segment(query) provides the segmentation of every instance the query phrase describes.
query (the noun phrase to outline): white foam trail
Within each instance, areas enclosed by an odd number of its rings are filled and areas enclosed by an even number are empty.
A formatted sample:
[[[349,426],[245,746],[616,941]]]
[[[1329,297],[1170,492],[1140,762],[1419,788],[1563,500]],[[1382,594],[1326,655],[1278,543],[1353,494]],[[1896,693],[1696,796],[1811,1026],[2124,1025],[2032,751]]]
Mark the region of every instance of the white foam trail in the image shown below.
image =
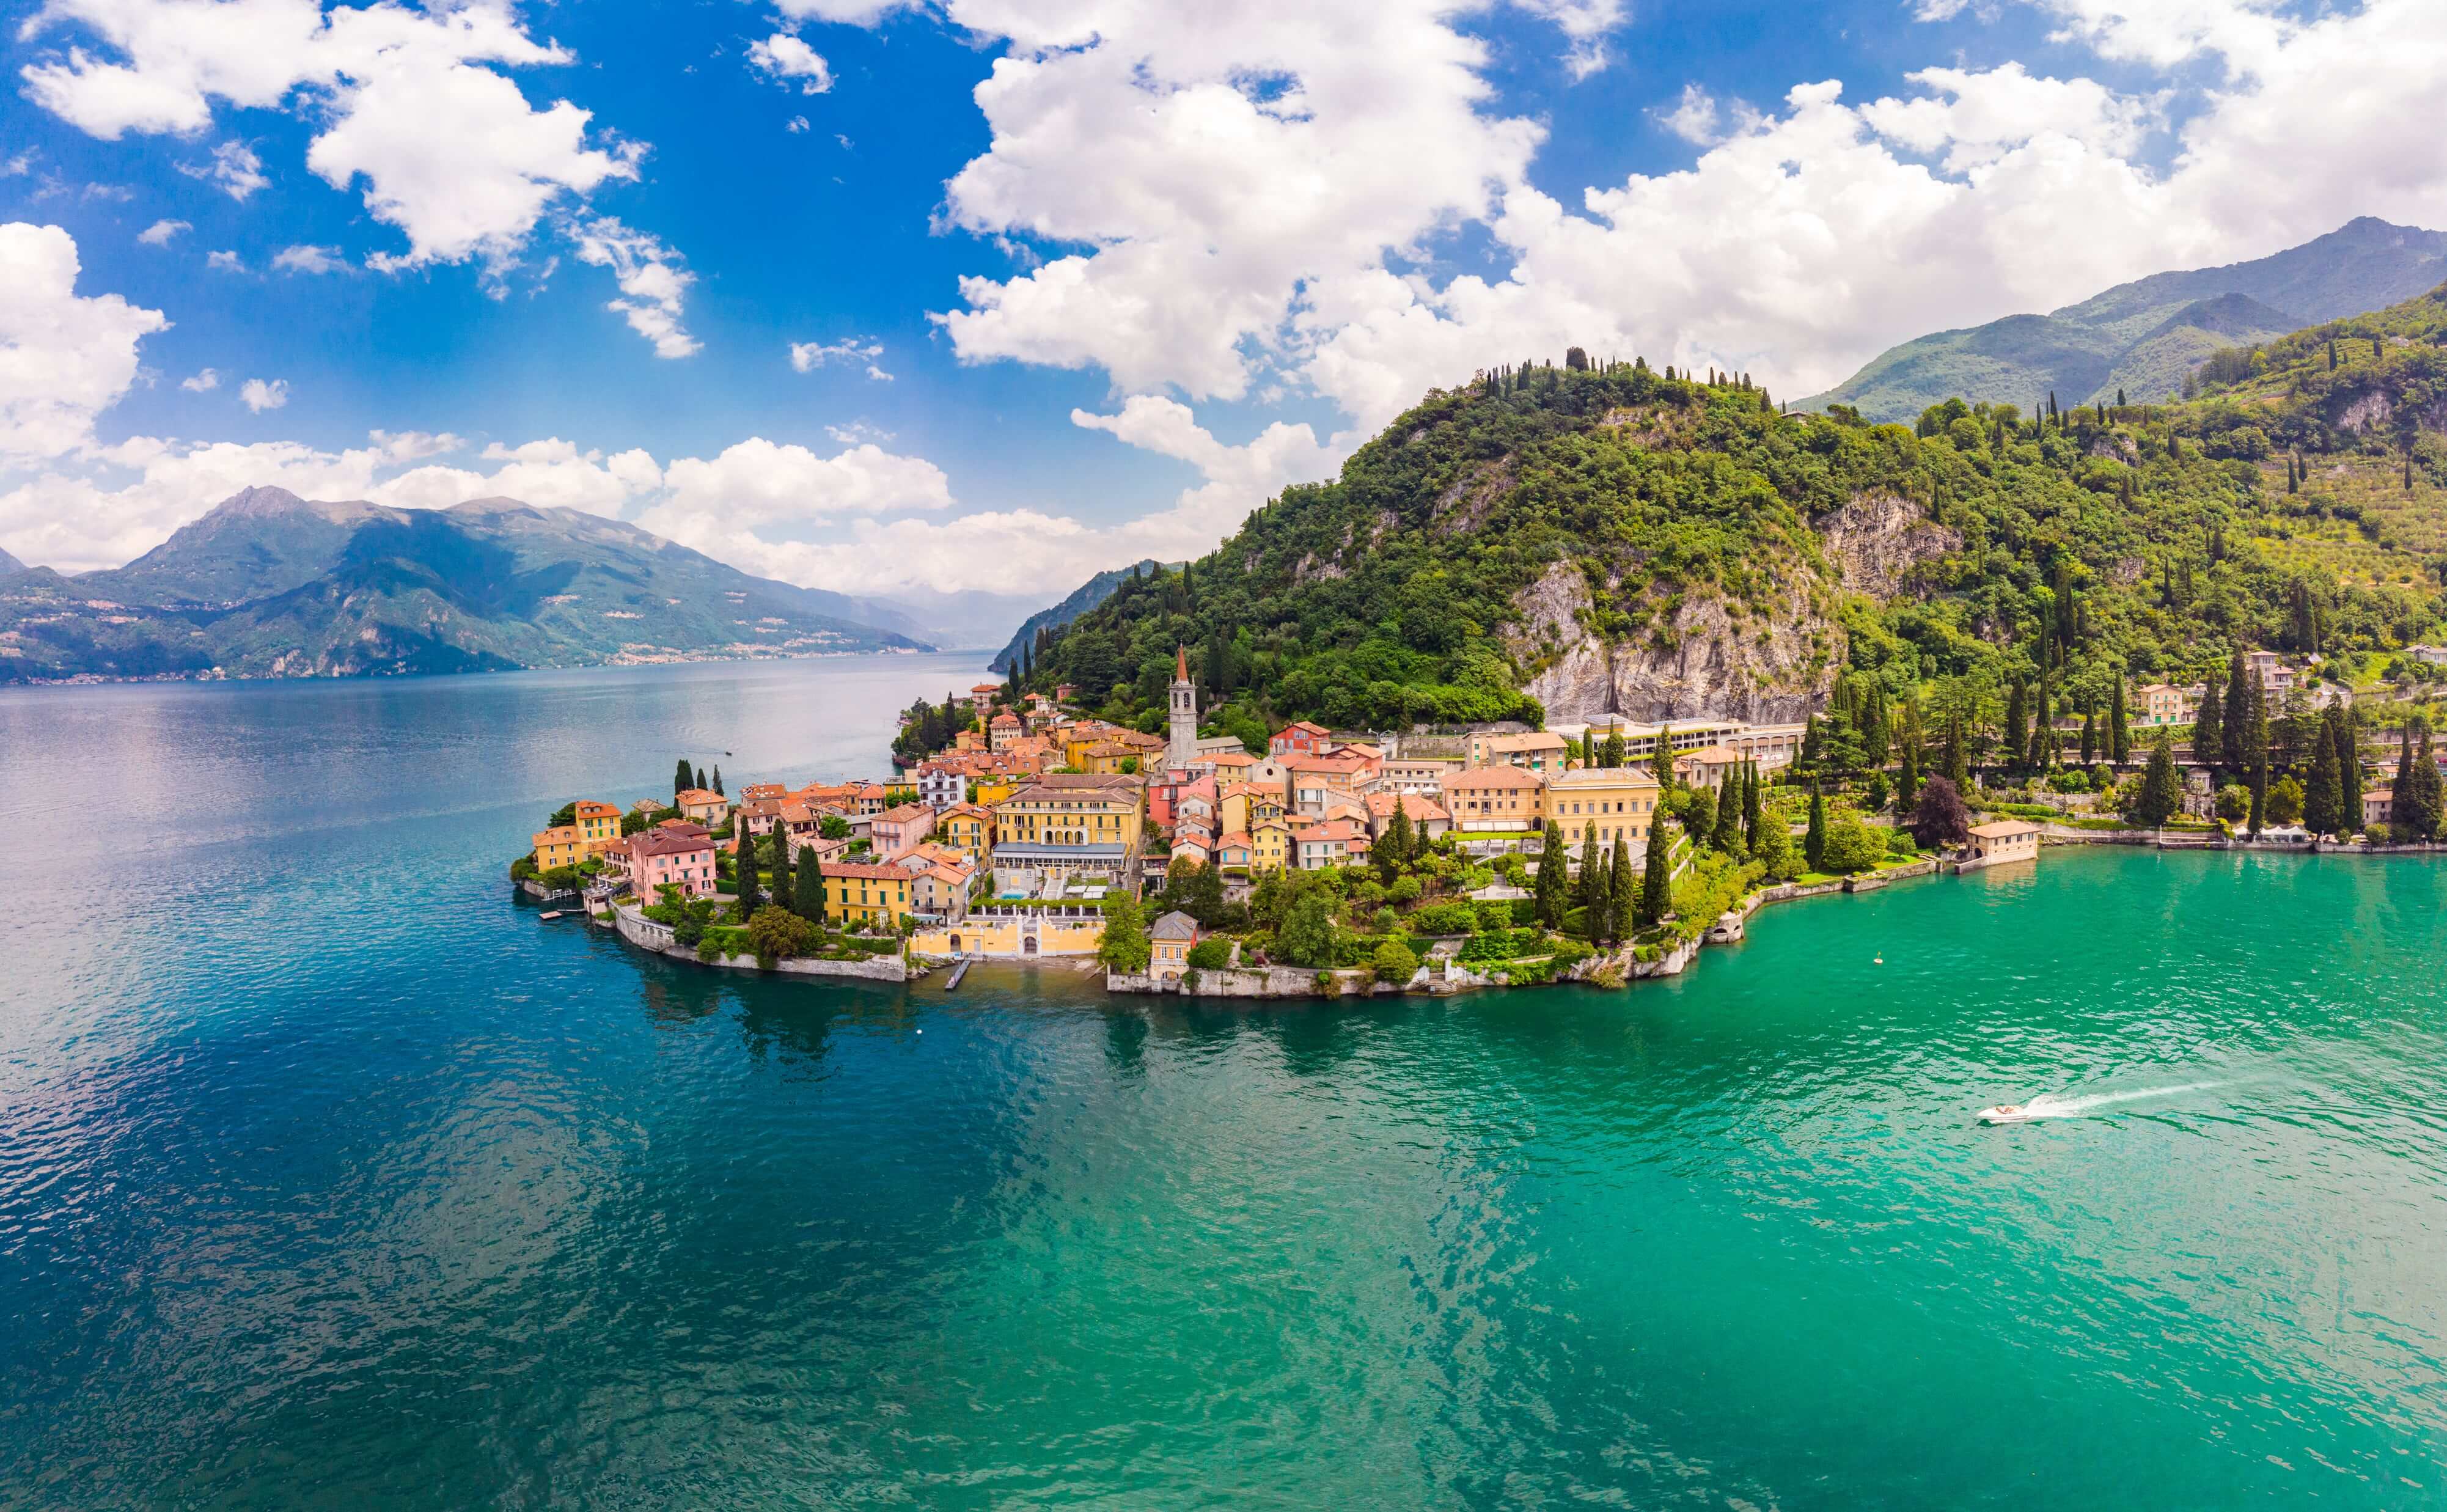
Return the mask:
[[[2026,1106],[2031,1118],[2085,1116],[2098,1109],[2128,1103],[2218,1087],[2227,1084],[2217,1080],[2068,1098],[2046,1093],[2036,1097]]]

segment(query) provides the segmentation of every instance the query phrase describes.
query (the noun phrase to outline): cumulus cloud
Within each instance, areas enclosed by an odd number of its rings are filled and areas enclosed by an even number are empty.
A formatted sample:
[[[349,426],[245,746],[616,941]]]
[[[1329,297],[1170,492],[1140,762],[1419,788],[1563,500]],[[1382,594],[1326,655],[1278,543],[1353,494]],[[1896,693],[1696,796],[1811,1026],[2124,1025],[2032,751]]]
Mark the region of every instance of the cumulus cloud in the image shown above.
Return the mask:
[[[100,56],[76,44],[21,70],[29,99],[93,136],[112,141],[131,133],[194,136],[211,127],[214,104],[276,109],[302,98],[318,126],[306,165],[336,189],[362,182],[368,212],[406,236],[407,251],[383,255],[380,265],[396,268],[481,258],[497,267],[517,255],[554,198],[635,175],[635,147],[589,144],[590,113],[564,100],[538,110],[502,69],[568,64],[566,50],[533,41],[506,6],[489,0],[423,11],[390,4],[324,9],[309,0],[51,0],[26,30],[33,38],[80,28],[108,49]],[[239,198],[261,185],[260,162],[243,143],[224,143],[201,173]]]
[[[179,164],[180,173],[213,183],[232,198],[242,201],[269,184],[269,179],[262,173],[259,156],[243,142],[230,142],[216,146],[210,161],[200,164]]]
[[[803,95],[816,95],[831,90],[833,80],[827,62],[799,36],[779,30],[768,37],[750,44],[747,53],[750,65],[777,84],[789,85],[795,82]]]
[[[218,387],[222,376],[217,369],[207,367],[180,382],[180,388],[193,392],[209,392]]]
[[[75,289],[82,268],[76,241],[62,228],[17,222],[0,225],[0,463],[39,461],[65,456],[92,443],[95,417],[124,394],[139,376],[139,343],[170,324],[161,312],[135,306],[115,293],[80,295]]]
[[[285,272],[322,274],[346,271],[349,266],[339,248],[312,245],[292,245],[275,254],[272,259],[272,267]]]
[[[652,343],[656,356],[668,360],[692,356],[701,350],[701,344],[681,326],[686,290],[694,282],[693,275],[678,266],[678,255],[654,236],[633,230],[615,217],[596,217],[575,225],[572,234],[580,261],[613,269],[622,297],[608,302],[606,309],[621,313],[633,330]]]
[[[239,399],[253,412],[258,413],[284,406],[288,401],[290,388],[286,379],[266,380],[250,378],[242,384],[239,390]]]
[[[1576,81],[1584,79],[1604,68],[1612,59],[1604,38],[1626,20],[1626,9],[1622,0],[1513,0],[1521,9],[1553,22],[1563,32],[1569,46],[1563,62],[1567,72]]]
[[[400,506],[440,508],[479,497],[505,497],[546,507],[562,507],[609,517],[660,486],[663,472],[647,451],[637,448],[609,454],[553,437],[515,446],[493,443],[481,453],[481,461],[496,464],[490,471],[433,465],[414,468],[375,487],[370,494],[376,501]]]
[[[306,498],[351,499],[366,497],[381,459],[371,450],[330,453],[292,442],[188,444],[139,437],[106,450],[105,463],[135,474],[132,481],[114,486],[84,472],[48,471],[0,494],[0,540],[28,560],[40,560],[68,572],[120,565],[159,544],[169,533],[240,489],[258,484],[285,487]]]
[[[233,250],[217,250],[207,254],[207,266],[213,270],[228,272],[243,272],[244,266],[239,254]]]
[[[167,247],[180,233],[193,229],[191,223],[184,220],[171,219],[159,219],[139,234],[138,240],[143,244],[158,247]]]
[[[893,375],[879,366],[884,350],[881,343],[873,338],[853,336],[835,343],[792,343],[787,346],[790,363],[795,372],[806,373],[836,361],[863,366],[868,378],[879,381],[893,381]]]

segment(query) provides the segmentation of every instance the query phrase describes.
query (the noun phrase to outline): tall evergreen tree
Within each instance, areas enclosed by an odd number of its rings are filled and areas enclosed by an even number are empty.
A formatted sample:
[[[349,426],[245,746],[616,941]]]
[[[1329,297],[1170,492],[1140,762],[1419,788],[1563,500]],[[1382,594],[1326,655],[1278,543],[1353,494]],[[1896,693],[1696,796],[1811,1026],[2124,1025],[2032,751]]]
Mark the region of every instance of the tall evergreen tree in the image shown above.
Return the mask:
[[[1968,790],[1970,784],[1968,762],[1968,747],[1962,711],[1958,709],[1949,714],[1946,736],[1943,751],[1943,773],[1959,792]]]
[[[721,770],[717,763],[712,768],[710,790],[717,794],[725,794]]]
[[[1666,831],[1665,817],[1661,809],[1651,817],[1646,842],[1639,916],[1640,923],[1653,925],[1661,920],[1670,908],[1671,870],[1670,840]]]
[[[736,835],[737,846],[734,868],[736,883],[735,894],[737,919],[743,923],[752,917],[762,901],[754,838],[742,827]]]
[[[1922,733],[1918,706],[1907,705],[1898,743],[1898,759],[1896,787],[1896,803],[1899,810],[1909,810],[1921,783]]]
[[[2335,747],[2333,721],[2324,721],[2315,743],[2316,750],[2305,789],[2304,822],[2313,835],[2351,833],[2343,818],[2343,784]]]
[[[796,892],[785,830],[777,818],[769,836],[775,854],[770,884],[770,895],[774,902],[787,909],[792,907],[796,900]],[[739,822],[744,830],[744,817]]]
[[[694,775],[693,786],[701,790],[706,789],[708,785],[708,781],[705,769],[701,766],[696,768]]]
[[[2264,747],[2249,768],[2249,804],[2248,816],[2248,827],[2249,834],[2256,838],[2261,833],[2265,822],[2268,779],[2267,754]]]
[[[1719,789],[1710,842],[1712,848],[1723,854],[1738,856],[1743,848],[1738,784],[1739,774],[1737,770],[1727,773]]]
[[[1745,851],[1752,855],[1756,856],[1763,822],[1763,813],[1760,786],[1760,777],[1755,762],[1749,762],[1744,765],[1742,809]]]
[[[681,758],[675,769],[673,790],[675,802],[679,793],[695,785],[692,770],[686,759]]]
[[[2207,681],[2194,721],[2192,746],[2195,764],[2214,770],[2222,765],[2224,753],[2224,728],[2221,684],[2213,677]]]
[[[1613,848],[1609,893],[1610,912],[1609,937],[1618,942],[1631,939],[1637,925],[1637,896],[1639,884],[1626,840],[1619,829]]]
[[[1597,764],[1596,760],[1593,730],[1584,727],[1581,740],[1581,765],[1585,769],[1594,768]]]
[[[1549,930],[1561,929],[1568,905],[1567,852],[1559,825],[1550,821],[1545,826],[1538,871],[1534,880],[1534,894],[1541,921]]]
[[[2097,758],[2097,745],[2096,713],[2095,709],[2085,709],[2079,739],[2079,754],[2080,764],[2085,766],[2093,765]]]
[[[2219,763],[2227,772],[2239,777],[2249,770],[2247,740],[2250,702],[2257,682],[2248,673],[2242,650],[2238,647],[2231,659],[2225,701],[2225,716]]]
[[[1827,823],[1827,813],[1823,792],[1813,784],[1803,848],[1805,860],[1810,871],[1819,871],[1824,858]]]
[[[1609,881],[1594,827],[1586,829],[1581,862],[1580,887],[1581,904],[1585,911],[1588,938],[1600,938],[1611,917],[1611,898]]]
[[[793,868],[793,911],[805,919],[821,924],[825,918],[824,884],[820,864],[811,860],[796,862]],[[786,833],[779,842],[786,850],[788,842]]]
[[[2266,692],[2257,679],[2252,679],[2247,696],[2244,728],[2244,756],[2248,766],[2265,767],[2269,754],[2270,731]]]
[[[2009,689],[2005,711],[2004,745],[2004,761],[2006,765],[2019,765],[2023,761],[2028,743],[2027,708],[2023,685],[2018,679]]]
[[[2441,820],[2441,784],[2426,719],[2417,714],[2406,729],[2406,754],[2402,772],[2393,797],[2391,830],[2403,829],[2410,840],[2418,842],[2430,841],[2438,834]]]
[[[2362,824],[2364,786],[2359,737],[2359,719],[2353,708],[2332,705],[2338,713],[2334,742],[2339,757],[2346,823],[2358,830]]]
[[[2109,712],[2107,753],[2111,764],[2120,767],[2130,760],[2130,724],[2124,677],[2119,674],[2115,684]]]
[[[1660,802],[1671,798],[1676,790],[1676,782],[1674,770],[1673,731],[1670,724],[1660,728],[1656,737],[1656,745],[1652,759],[1652,771],[1660,790]]]
[[[1406,806],[1397,794],[1384,833],[1372,853],[1376,861],[1380,879],[1390,886],[1412,858],[1412,829],[1406,814]]]
[[[2152,828],[2163,826],[2181,806],[2180,782],[2176,772],[2170,737],[2162,733],[2153,747],[2136,800],[2128,817],[2135,823]]]

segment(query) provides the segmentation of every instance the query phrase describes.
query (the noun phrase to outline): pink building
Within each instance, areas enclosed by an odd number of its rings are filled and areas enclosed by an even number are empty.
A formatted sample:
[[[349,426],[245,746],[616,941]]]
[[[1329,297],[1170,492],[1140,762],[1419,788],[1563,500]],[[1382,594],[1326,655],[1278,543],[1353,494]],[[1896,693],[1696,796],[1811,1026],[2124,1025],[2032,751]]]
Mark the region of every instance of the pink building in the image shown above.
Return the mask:
[[[911,803],[898,806],[875,816],[870,824],[870,845],[878,855],[889,860],[914,850],[932,834],[936,819],[935,810],[923,803]]]
[[[715,848],[708,831],[699,825],[672,822],[631,837],[627,842],[632,889],[646,903],[660,900],[659,889],[666,884],[678,886],[685,896],[704,898],[716,896]]]

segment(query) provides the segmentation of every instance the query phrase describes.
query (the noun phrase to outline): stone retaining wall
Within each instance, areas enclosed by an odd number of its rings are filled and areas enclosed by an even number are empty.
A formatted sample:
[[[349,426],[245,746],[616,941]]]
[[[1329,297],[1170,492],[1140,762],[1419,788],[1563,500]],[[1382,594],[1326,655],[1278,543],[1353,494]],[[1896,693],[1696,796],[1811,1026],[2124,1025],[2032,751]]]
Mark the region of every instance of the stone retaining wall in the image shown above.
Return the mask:
[[[694,949],[677,944],[670,927],[648,919],[633,907],[615,906],[615,923],[623,940],[643,950],[689,964],[728,970],[758,972],[764,970],[752,954],[722,956],[710,960],[701,959]],[[844,960],[788,957],[778,960],[770,974],[855,978],[881,981],[905,981],[909,975],[904,960],[897,954]]]

